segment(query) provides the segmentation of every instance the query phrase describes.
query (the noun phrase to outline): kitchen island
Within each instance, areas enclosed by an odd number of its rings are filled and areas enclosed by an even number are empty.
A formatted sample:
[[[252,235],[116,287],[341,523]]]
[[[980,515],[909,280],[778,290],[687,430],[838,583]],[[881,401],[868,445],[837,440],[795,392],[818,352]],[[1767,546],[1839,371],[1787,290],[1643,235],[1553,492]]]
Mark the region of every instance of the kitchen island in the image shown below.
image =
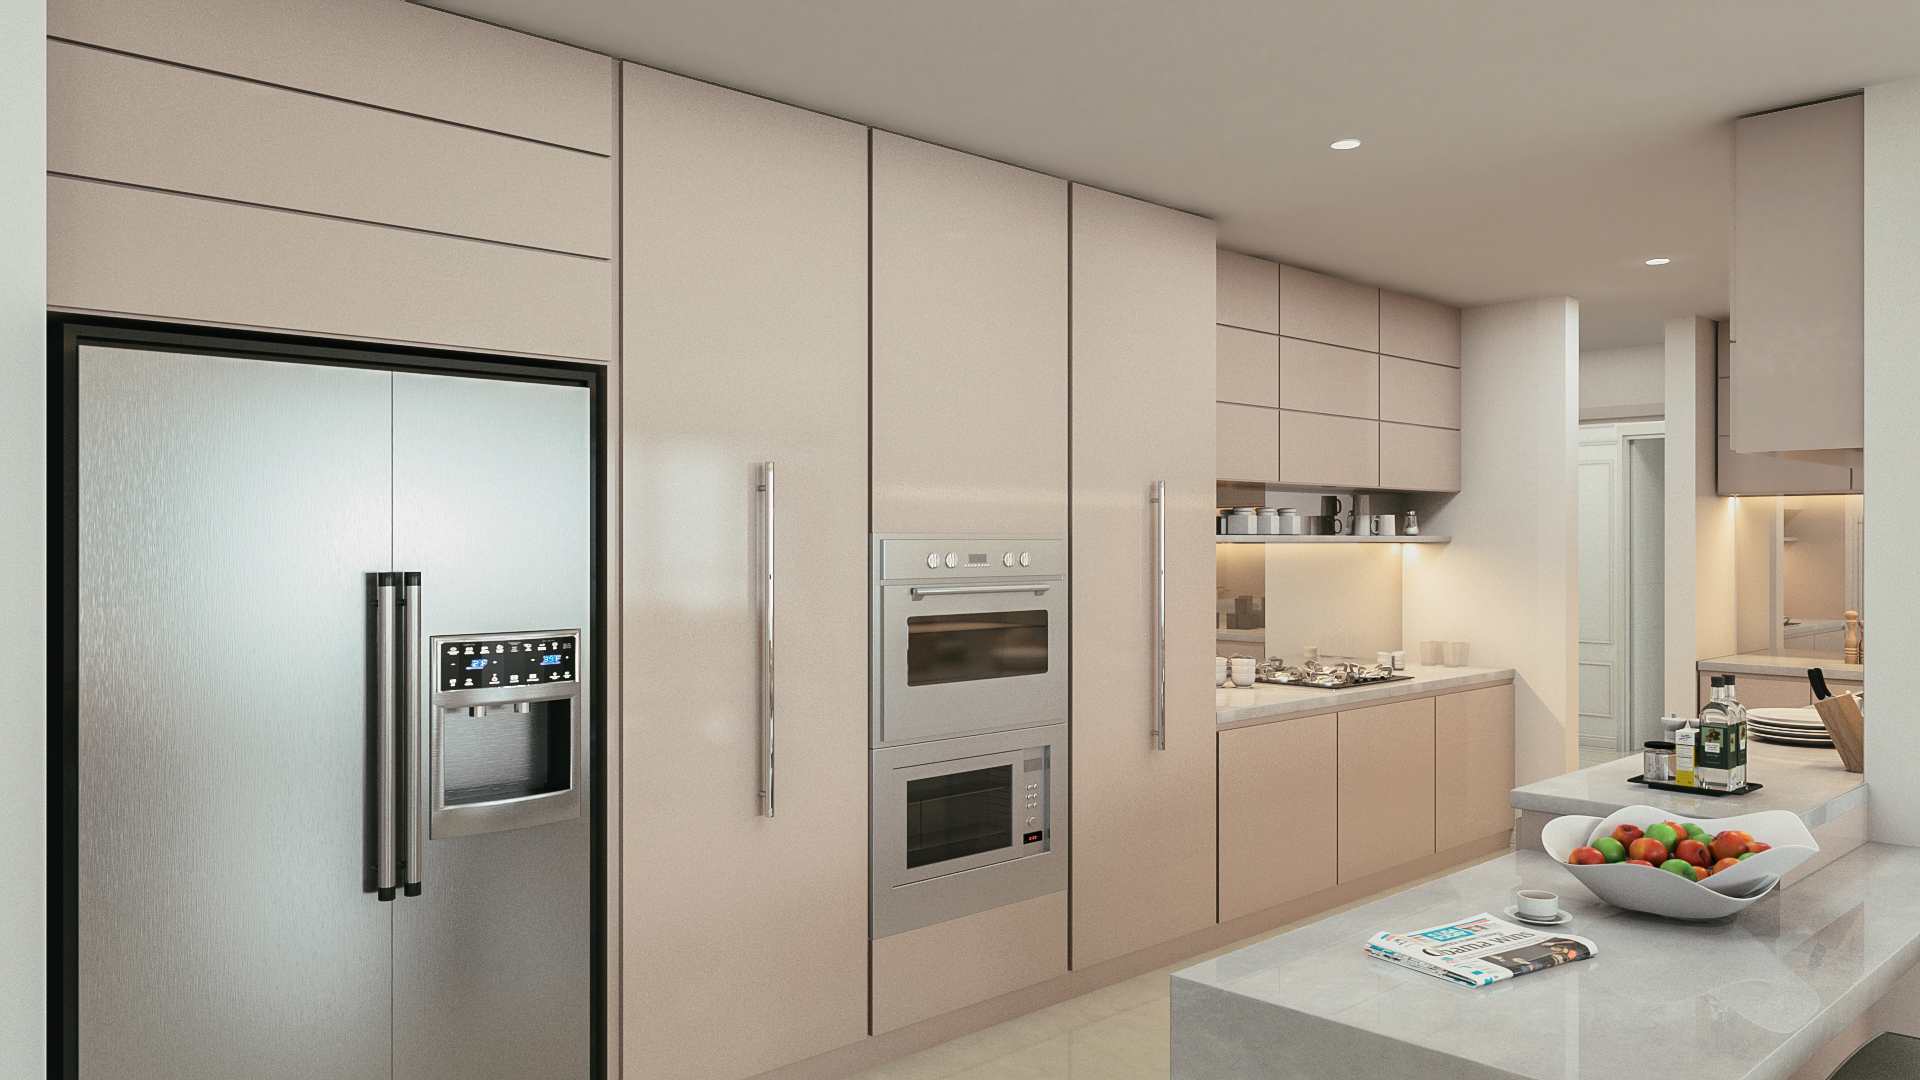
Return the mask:
[[[1664,1074],[1708,1080],[1822,1079],[1855,1046],[1877,1029],[1912,1031],[1920,977],[1908,975],[1920,958],[1920,849],[1868,843],[1820,870],[1794,889],[1779,890],[1735,916],[1704,923],[1685,923],[1616,909],[1596,899],[1554,860],[1539,852],[1516,852],[1177,972],[1172,976],[1171,1073],[1174,1080],[1513,1080],[1635,1080]],[[1487,912],[1499,916],[1521,888],[1552,890],[1573,918],[1564,930],[1597,942],[1596,957],[1482,988],[1465,987],[1367,957],[1363,943],[1381,930],[1414,931]]]

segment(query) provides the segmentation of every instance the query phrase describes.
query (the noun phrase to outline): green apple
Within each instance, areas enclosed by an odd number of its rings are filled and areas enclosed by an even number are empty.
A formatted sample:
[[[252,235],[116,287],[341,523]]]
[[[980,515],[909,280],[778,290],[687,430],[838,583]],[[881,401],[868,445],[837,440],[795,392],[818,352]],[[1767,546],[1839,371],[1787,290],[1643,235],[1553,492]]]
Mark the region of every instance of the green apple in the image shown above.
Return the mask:
[[[1707,844],[1711,839],[1711,834],[1697,823],[1688,822],[1682,825],[1689,837]]]
[[[1680,840],[1688,838],[1666,823],[1658,823],[1648,828],[1644,834],[1648,837],[1659,840],[1669,851],[1675,850]]]
[[[1626,848],[1621,842],[1611,836],[1596,839],[1591,846],[1592,846],[1604,854],[1608,863],[1620,863],[1626,858]]]
[[[1697,873],[1693,865],[1683,860],[1675,858],[1661,864],[1660,869],[1673,873],[1690,881],[1698,881]]]

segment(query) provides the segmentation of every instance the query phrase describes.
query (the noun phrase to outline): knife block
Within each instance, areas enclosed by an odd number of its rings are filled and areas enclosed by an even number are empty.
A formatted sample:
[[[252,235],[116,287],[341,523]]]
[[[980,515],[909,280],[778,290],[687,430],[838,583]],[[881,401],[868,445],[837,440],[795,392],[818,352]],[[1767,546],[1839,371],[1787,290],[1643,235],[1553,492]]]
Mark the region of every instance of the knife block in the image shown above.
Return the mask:
[[[1852,694],[1844,694],[1815,702],[1814,707],[1830,735],[1847,771],[1857,773],[1863,772],[1864,741],[1864,717],[1858,698]]]

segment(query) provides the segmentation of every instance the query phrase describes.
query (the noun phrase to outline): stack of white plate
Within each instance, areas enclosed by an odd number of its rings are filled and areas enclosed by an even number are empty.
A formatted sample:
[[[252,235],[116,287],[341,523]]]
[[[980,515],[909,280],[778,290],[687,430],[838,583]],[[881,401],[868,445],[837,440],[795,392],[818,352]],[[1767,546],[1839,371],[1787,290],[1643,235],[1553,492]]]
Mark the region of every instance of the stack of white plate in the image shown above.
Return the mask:
[[[1765,742],[1821,748],[1833,748],[1831,737],[1814,708],[1762,708],[1747,710],[1749,730],[1753,738]]]

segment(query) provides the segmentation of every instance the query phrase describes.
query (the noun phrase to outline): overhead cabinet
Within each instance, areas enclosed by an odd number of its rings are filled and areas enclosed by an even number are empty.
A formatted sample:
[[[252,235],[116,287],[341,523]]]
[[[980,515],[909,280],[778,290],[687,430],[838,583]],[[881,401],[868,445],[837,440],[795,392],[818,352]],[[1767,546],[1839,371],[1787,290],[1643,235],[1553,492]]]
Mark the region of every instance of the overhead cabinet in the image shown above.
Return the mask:
[[[1460,360],[1458,309],[1223,250],[1218,257],[1216,369],[1217,479],[1308,486],[1420,491],[1459,490]]]

